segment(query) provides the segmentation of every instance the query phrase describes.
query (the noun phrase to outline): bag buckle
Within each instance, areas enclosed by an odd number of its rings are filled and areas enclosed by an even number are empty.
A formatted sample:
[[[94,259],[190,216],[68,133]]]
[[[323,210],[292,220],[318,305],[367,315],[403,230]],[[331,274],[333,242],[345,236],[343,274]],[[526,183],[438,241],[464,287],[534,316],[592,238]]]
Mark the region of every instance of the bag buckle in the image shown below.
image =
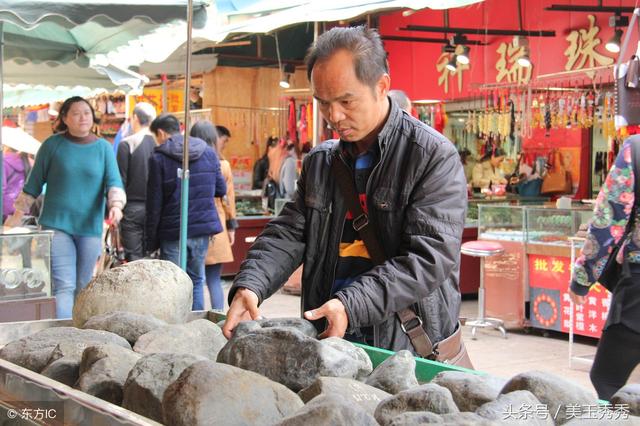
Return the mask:
[[[406,324],[409,324],[415,321],[417,321],[417,325],[416,323],[413,327],[407,328],[408,327],[404,324],[406,323],[401,323],[401,328],[404,333],[407,334],[414,330],[418,327],[422,327],[423,323],[422,319],[418,316],[415,316],[415,317],[409,320]]]
[[[367,213],[363,213],[357,217],[353,219],[352,224],[354,230],[358,232],[369,224],[368,217],[366,214]]]

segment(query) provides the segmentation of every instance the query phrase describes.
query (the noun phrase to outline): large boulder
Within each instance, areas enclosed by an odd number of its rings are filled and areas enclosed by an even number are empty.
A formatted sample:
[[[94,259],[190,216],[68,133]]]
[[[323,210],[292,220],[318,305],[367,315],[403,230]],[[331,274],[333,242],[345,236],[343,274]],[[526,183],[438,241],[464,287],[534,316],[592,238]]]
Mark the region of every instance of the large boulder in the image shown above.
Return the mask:
[[[485,403],[474,412],[482,417],[488,419],[507,425],[552,426],[554,423],[551,414],[530,391],[524,390],[520,390],[500,395],[496,400]]]
[[[336,377],[319,377],[312,385],[300,391],[298,394],[302,400],[306,403],[318,397],[326,395],[337,396],[343,401],[350,405],[358,405],[373,416],[375,410],[381,401],[392,396],[386,392],[368,385],[356,380]]]
[[[204,357],[188,354],[162,353],[146,355],[139,359],[131,370],[124,385],[124,390],[122,407],[159,422],[163,421],[162,399],[165,391],[180,375],[186,368],[199,361],[208,360]]]
[[[284,385],[296,392],[308,387],[320,376],[356,378],[362,367],[361,361],[314,338],[309,337],[296,329],[288,327],[273,327],[271,328],[261,328],[231,339],[218,354],[218,362],[235,366],[247,370],[253,371]]]
[[[306,335],[313,338],[317,337],[317,331],[312,323],[303,318],[295,317],[287,317],[283,318],[274,318],[240,322],[234,330],[233,337],[239,337],[243,335],[259,329],[277,327],[279,328],[286,327],[294,328]]]
[[[399,414],[390,421],[386,426],[412,426],[430,424],[436,424],[440,426],[499,426],[500,423],[485,419],[474,413],[466,412],[451,413],[440,415],[434,413],[422,411],[424,412],[407,412]]]
[[[503,394],[519,390],[529,390],[543,404],[547,407],[550,413],[553,413],[556,424],[562,424],[570,419],[569,413],[573,406],[596,406],[598,403],[596,396],[588,390],[579,386],[573,382],[549,373],[538,371],[531,371],[516,375],[507,382],[501,392]]]
[[[396,394],[402,391],[418,386],[418,382],[415,374],[416,362],[414,356],[408,350],[402,350],[388,358],[375,368],[371,374],[367,377],[365,382],[369,385],[383,390],[391,394]]]
[[[370,375],[373,369],[372,362],[365,350],[344,339],[337,337],[331,337],[321,340],[321,344],[327,345],[339,351],[344,353],[361,364],[356,377],[357,380],[363,380]]]
[[[485,403],[495,400],[499,394],[506,381],[502,379],[492,379],[491,376],[484,376],[466,372],[454,371],[444,371],[437,374],[431,382],[447,388],[451,391],[454,400],[460,411],[467,412],[472,412]]]
[[[150,331],[139,338],[134,346],[135,351],[142,354],[161,353],[184,353],[203,356],[215,361],[221,348],[225,345],[227,341],[223,334],[221,329],[214,323],[204,319],[200,319],[184,324],[170,325]]]
[[[329,425],[352,426],[377,426],[378,424],[371,414],[361,408],[360,406],[352,404],[336,395],[322,395],[314,399],[297,412],[276,424],[278,426],[322,426]]]
[[[186,368],[177,380],[166,389],[163,399],[164,423],[176,426],[194,426],[216,424],[228,426],[241,425],[268,425],[276,423],[298,411],[304,405],[299,397],[287,388],[260,375],[228,365],[207,361],[198,362]]]
[[[640,416],[640,384],[636,383],[632,383],[626,385],[617,391],[611,398],[610,403],[614,405],[619,405],[623,404],[627,407],[630,414],[634,416]]]
[[[412,411],[426,411],[438,414],[458,413],[459,410],[452,398],[451,392],[447,388],[434,384],[430,383],[406,390],[399,393],[386,399],[379,404],[375,412],[375,418],[383,426],[390,424],[393,419],[399,414]]]
[[[74,353],[82,353],[87,346],[111,343],[131,350],[130,344],[120,336],[109,332],[97,330],[83,330],[72,327],[54,327],[45,329],[28,336],[9,343],[0,350],[0,358],[4,359],[28,369],[39,373],[49,364],[56,360]],[[52,359],[55,351],[59,344],[64,344],[65,348]]]
[[[88,319],[83,326],[84,329],[91,329],[108,331],[118,335],[124,338],[133,346],[139,337],[153,330],[167,325],[167,323],[150,315],[145,315],[129,312],[118,311],[95,316]]]
[[[80,367],[80,376],[78,381],[77,388],[87,393],[117,405],[122,404],[123,391],[123,387],[130,371],[141,356],[141,355],[128,349],[113,345],[99,345],[97,346],[89,346],[84,350]]]
[[[75,302],[73,310],[73,322],[75,326],[82,327],[87,320],[94,316],[119,311],[124,311],[153,316],[168,323],[184,323],[191,311],[193,294],[193,284],[188,275],[172,262],[160,260],[148,260],[144,259],[127,263],[121,266],[107,270],[93,279],[86,288],[80,292]]]

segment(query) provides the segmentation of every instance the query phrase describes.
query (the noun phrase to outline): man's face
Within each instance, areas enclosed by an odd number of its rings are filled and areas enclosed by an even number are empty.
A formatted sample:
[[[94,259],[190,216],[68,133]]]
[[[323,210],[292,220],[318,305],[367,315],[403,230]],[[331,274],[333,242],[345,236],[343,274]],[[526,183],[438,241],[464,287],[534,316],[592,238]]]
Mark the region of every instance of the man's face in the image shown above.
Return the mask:
[[[313,95],[318,101],[320,112],[338,134],[343,141],[354,142],[362,140],[385,120],[388,102],[386,96],[390,83],[389,75],[385,74],[379,79],[374,88],[369,87],[357,79],[351,53],[345,50],[339,50],[327,59],[315,64],[311,76]]]
[[[229,139],[229,137],[225,135],[219,137],[217,142],[218,148],[219,151],[222,152],[224,150],[225,146]]]

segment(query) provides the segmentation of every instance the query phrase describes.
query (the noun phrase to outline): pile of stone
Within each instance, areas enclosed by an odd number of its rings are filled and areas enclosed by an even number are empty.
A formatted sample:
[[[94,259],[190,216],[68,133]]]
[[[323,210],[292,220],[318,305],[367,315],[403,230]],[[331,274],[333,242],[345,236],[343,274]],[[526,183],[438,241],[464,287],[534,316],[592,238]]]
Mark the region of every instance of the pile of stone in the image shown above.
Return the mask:
[[[500,425],[504,424],[553,425],[607,424],[607,417],[615,425],[640,423],[634,416],[624,421],[610,412],[591,420],[585,419],[578,410],[596,411],[599,402],[594,394],[559,377],[536,371],[520,374],[507,381],[488,376],[459,371],[444,371],[426,384],[419,383],[415,374],[416,361],[408,351],[400,351],[373,369],[371,361],[363,349],[337,337],[318,341],[314,325],[302,319],[292,318],[244,322],[238,326],[232,339],[227,342],[218,325],[206,320],[185,321],[191,304],[191,282],[179,269],[161,261],[138,261],[112,270],[95,279],[82,294],[74,311],[74,327],[50,328],[10,343],[0,350],[0,357],[159,422],[174,425],[371,425],[396,426],[434,423],[452,425]],[[630,414],[640,416],[640,385],[628,385],[611,400],[615,404],[624,404]],[[132,302],[132,297],[140,297],[141,307]],[[163,267],[163,274],[149,273]],[[152,296],[160,288],[163,294]]]

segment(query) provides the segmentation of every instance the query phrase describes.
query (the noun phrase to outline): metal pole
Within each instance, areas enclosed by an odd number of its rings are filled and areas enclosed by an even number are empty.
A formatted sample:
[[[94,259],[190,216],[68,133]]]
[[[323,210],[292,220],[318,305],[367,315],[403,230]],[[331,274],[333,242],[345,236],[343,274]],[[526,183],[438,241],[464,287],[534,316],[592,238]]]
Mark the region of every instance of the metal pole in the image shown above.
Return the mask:
[[[161,74],[162,90],[162,113],[167,113],[168,111],[168,107],[167,78],[165,74]]]
[[[313,109],[313,130],[312,145],[313,147],[317,146],[319,142],[320,116],[319,112],[318,103],[314,96],[312,105]],[[314,44],[317,39],[319,34],[319,23],[314,21]]]
[[[4,91],[4,75],[3,71],[4,49],[4,37],[3,24],[4,23],[0,22],[0,125],[4,127],[3,103]],[[3,146],[2,133],[0,130],[0,179],[4,181],[4,167]],[[4,189],[0,183],[0,212],[3,212],[3,201]]]
[[[190,115],[189,117],[191,72],[192,32],[193,0],[188,0],[187,25],[187,48],[186,63],[185,86],[184,115],[184,137],[182,171],[181,176],[182,180],[181,193],[181,208],[179,244],[180,266],[186,272],[187,260],[188,211],[189,197],[189,143],[188,136],[190,128]]]

